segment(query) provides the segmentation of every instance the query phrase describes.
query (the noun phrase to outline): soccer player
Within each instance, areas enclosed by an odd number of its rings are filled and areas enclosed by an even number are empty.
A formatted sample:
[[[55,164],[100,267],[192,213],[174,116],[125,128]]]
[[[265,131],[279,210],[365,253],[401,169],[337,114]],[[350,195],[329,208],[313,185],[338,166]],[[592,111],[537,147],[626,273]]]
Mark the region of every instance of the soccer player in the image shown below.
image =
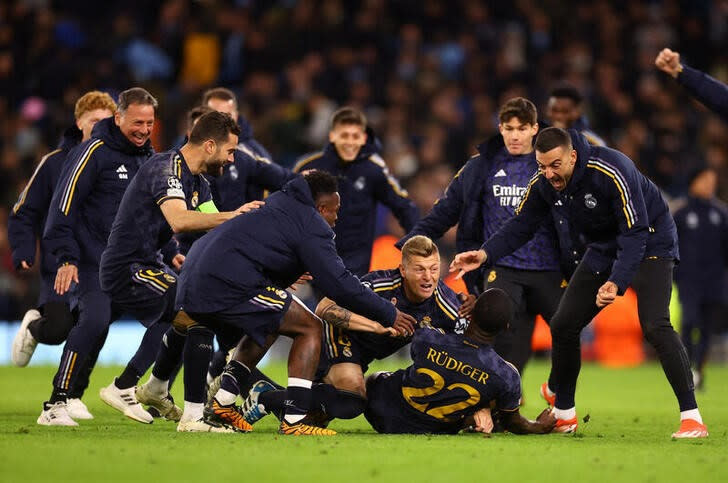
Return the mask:
[[[679,83],[688,90],[691,95],[695,97],[709,108],[721,116],[724,120],[728,121],[728,85],[723,83],[708,75],[680,62],[680,54],[668,48],[664,48],[655,59],[655,63],[658,68],[672,77]]]
[[[113,221],[125,190],[141,165],[152,153],[150,140],[157,106],[157,100],[143,88],[131,88],[121,93],[114,117],[101,120],[93,127],[91,139],[81,144],[69,158],[52,200],[44,235],[44,242],[56,260],[58,267],[54,287],[57,294],[63,296],[76,282],[79,312],[78,322],[69,333],[57,372],[53,381],[53,390],[49,401],[45,402],[37,424],[73,426],[78,425],[68,414],[66,402],[70,391],[75,387],[89,356],[105,339],[109,324],[113,320],[110,299],[101,289],[99,281],[99,265],[101,254],[106,245]]]
[[[169,327],[175,315],[174,304],[177,278],[174,271],[162,261],[160,250],[171,240],[172,234],[208,230],[242,213],[258,207],[263,202],[253,202],[231,212],[218,212],[212,201],[208,182],[202,175],[220,176],[225,165],[231,163],[238,140],[239,128],[231,117],[224,113],[210,112],[199,117],[191,131],[188,142],[179,149],[155,154],[140,169],[124,195],[112,228],[108,243],[101,257],[100,272],[101,288],[111,300],[115,313],[130,313],[149,328],[144,339],[157,337],[160,341],[166,331],[161,350],[170,351],[170,358],[175,364],[181,359],[186,336]],[[131,397],[138,380],[151,364],[141,368],[133,359],[122,374],[100,392],[102,400],[132,419],[149,424],[154,418],[139,406],[139,402],[154,406],[166,419],[179,420],[181,413],[166,393],[163,398],[145,398],[142,392],[137,391],[136,397]],[[183,266],[184,255],[177,255],[174,261],[177,266]],[[145,340],[139,350],[144,350]],[[191,346],[185,350],[197,350]]]
[[[195,330],[197,345],[212,351],[213,330],[218,333],[228,330],[245,333],[222,376],[221,387],[208,409],[204,408],[204,385],[209,357],[192,359],[185,352],[185,407],[178,431],[214,431],[232,427],[239,431],[251,430],[234,403],[241,390],[247,392],[255,381],[252,371],[279,334],[293,338],[288,367],[289,374],[286,412],[280,426],[281,434],[310,434],[331,435],[332,431],[311,427],[305,417],[311,405],[311,386],[318,362],[322,338],[321,321],[293,296],[284,290],[304,272],[310,271],[326,294],[346,307],[392,327],[404,334],[414,331],[414,320],[366,288],[345,267],[336,253],[333,229],[340,203],[335,177],[322,171],[313,171],[286,184],[283,189],[267,198],[265,206],[234,219],[207,233],[194,244],[187,257],[178,282],[177,305],[180,310],[175,323],[189,326],[187,345]],[[166,377],[155,369],[147,385],[150,391],[159,394],[166,393]]]
[[[704,388],[704,366],[708,358],[712,330],[721,319],[725,305],[725,268],[728,263],[728,208],[715,197],[718,176],[713,168],[701,167],[693,171],[689,177],[689,194],[680,207],[675,210],[673,215],[676,223],[681,263],[676,266],[675,275],[682,312],[681,334],[683,343],[687,349],[693,368],[693,381],[698,389]]]
[[[324,414],[318,416],[327,421],[333,418],[350,419],[362,413],[366,405],[366,392],[364,374],[372,361],[383,359],[395,353],[411,341],[410,337],[396,337],[378,323],[345,309],[327,297],[319,302],[316,313],[324,322],[322,349],[317,376],[324,384],[314,384],[314,406],[321,407]],[[440,280],[440,258],[437,246],[426,236],[414,236],[403,245],[401,265],[396,269],[370,272],[362,278],[362,283],[384,299],[390,301],[401,311],[412,316],[420,327],[436,327],[448,333],[462,333],[467,325],[467,319],[476,297],[455,293]],[[273,386],[260,381],[252,389],[243,407],[246,420],[252,424],[267,413],[282,413],[285,391],[273,391]]]
[[[547,103],[546,116],[553,126],[564,129],[572,128],[578,131],[585,136],[590,144],[600,146],[606,146],[605,141],[590,129],[588,120],[586,116],[583,112],[583,97],[576,87],[569,84],[562,84],[551,90]]]
[[[480,246],[484,241],[513,216],[516,208],[535,170],[533,139],[538,130],[536,106],[527,99],[519,97],[508,100],[499,111],[499,134],[478,147],[479,154],[471,158],[450,183],[443,197],[438,200],[428,215],[418,222],[411,232],[396,244],[400,247],[409,237],[421,234],[436,240],[457,223],[456,246],[459,251],[471,250]],[[574,250],[570,250],[571,241],[562,219],[555,226],[549,215],[531,241],[509,256],[502,259],[488,271],[486,281],[481,280],[481,272],[470,274],[466,280],[469,291],[475,294],[483,291],[483,286],[500,288],[510,295],[516,307],[516,314],[512,326],[496,336],[495,349],[497,353],[523,371],[531,353],[531,339],[536,315],[541,314],[548,322],[555,312],[565,284],[564,272],[575,265],[572,261],[575,257]],[[561,258],[569,266],[562,273]],[[558,244],[554,226],[558,229]]]
[[[540,133],[535,144],[539,172],[532,179],[515,216],[485,242],[481,249],[457,254],[450,271],[459,271],[459,275],[478,268],[486,261],[488,267],[530,239],[548,214],[567,220],[574,235],[585,239],[588,248],[572,277],[551,323],[553,341],[552,368],[548,383],[542,386],[542,393],[554,407],[553,413],[558,419],[555,432],[574,432],[577,428],[575,397],[576,383],[581,365],[580,332],[603,307],[610,304],[631,285],[639,298],[639,318],[645,338],[655,347],[664,371],[678,400],[681,420],[680,429],[672,435],[676,438],[706,437],[708,433],[697,406],[686,350],[670,323],[669,314],[673,267],[678,256],[676,229],[666,203],[656,186],[638,171],[631,160],[617,150],[589,145],[585,137],[573,130],[568,131],[549,127]]]
[[[273,162],[271,156],[265,148],[253,138],[253,131],[248,121],[239,114],[238,102],[234,93],[228,89],[219,87],[205,91],[201,105],[217,111],[227,113],[239,124],[241,131],[239,138],[238,148],[234,155],[234,162],[224,168],[222,175],[214,179],[210,178],[213,199],[218,209],[225,211],[234,210],[247,202],[265,199],[265,191],[277,191],[288,181],[294,177],[291,171]]]
[[[467,416],[472,416],[477,410],[490,408],[493,401],[505,429],[516,434],[545,434],[552,430],[556,421],[546,408],[534,422],[520,415],[521,380],[518,370],[495,353],[492,347],[495,334],[505,329],[512,318],[512,304],[509,296],[499,288],[487,289],[478,299],[473,309],[471,321],[463,334],[445,334],[441,330],[427,327],[417,332],[412,340],[411,351],[413,363],[407,368],[391,373],[377,373],[367,379],[368,404],[364,416],[378,433],[414,433],[453,434],[465,428]]]
[[[41,285],[37,309],[31,309],[25,315],[12,344],[11,360],[18,368],[28,365],[38,343],[56,345],[64,341],[76,321],[71,309],[70,294],[58,295],[53,289],[56,270],[55,260],[42,238],[42,234],[53,193],[68,155],[72,148],[89,139],[93,128],[99,120],[112,116],[116,110],[116,104],[108,94],[97,91],[90,91],[77,100],[74,111],[75,124],[67,129],[58,148],[43,157],[14,207],[8,221],[8,238],[12,250],[13,264],[17,270],[26,271],[34,265],[37,243],[40,239],[40,262]],[[73,388],[69,394],[68,409],[71,415],[77,419],[88,419],[92,417],[80,398],[88,384],[88,376],[79,380],[79,386]]]
[[[295,173],[315,169],[326,171],[340,178],[341,212],[335,229],[337,250],[348,269],[358,277],[369,272],[376,220],[377,203],[381,203],[389,208],[406,231],[411,230],[418,218],[418,211],[406,192],[389,172],[384,161],[377,152],[374,136],[367,133],[367,120],[363,113],[351,107],[344,107],[334,113],[329,134],[329,144],[321,151],[300,160],[294,168]]]

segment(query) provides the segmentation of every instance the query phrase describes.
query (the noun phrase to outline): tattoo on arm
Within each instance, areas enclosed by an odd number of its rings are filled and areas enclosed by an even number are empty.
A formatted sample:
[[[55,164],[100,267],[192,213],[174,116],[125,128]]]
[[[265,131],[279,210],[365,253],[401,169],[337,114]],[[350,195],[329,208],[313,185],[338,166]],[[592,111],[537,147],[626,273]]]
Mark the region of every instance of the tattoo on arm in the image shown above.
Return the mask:
[[[332,304],[323,311],[322,315],[322,319],[340,329],[348,329],[352,313],[349,311],[335,304]]]

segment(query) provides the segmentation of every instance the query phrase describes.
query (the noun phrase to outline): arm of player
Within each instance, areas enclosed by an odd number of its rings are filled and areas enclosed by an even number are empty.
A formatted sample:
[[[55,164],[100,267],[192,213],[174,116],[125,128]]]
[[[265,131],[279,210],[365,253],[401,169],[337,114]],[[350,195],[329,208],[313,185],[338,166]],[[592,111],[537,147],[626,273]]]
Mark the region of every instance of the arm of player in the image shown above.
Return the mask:
[[[163,201],[160,208],[171,228],[174,233],[179,233],[209,230],[234,217],[241,213],[245,213],[258,208],[264,204],[264,201],[254,201],[243,205],[237,210],[229,212],[203,212],[187,209],[186,201],[176,198],[170,198]]]
[[[522,416],[518,409],[511,411],[502,411],[502,420],[507,431],[516,434],[546,434],[552,431],[556,423],[556,419],[549,408],[545,408],[534,422]]]
[[[728,119],[728,86],[714,78],[698,70],[685,65],[680,62],[680,54],[665,47],[658,55],[655,61],[656,66],[661,70],[676,79],[682,85],[696,98],[710,109],[722,116],[723,118]]]
[[[348,310],[339,306],[333,301],[325,297],[317,305],[315,312],[321,319],[337,328],[355,331],[368,332],[385,335],[394,336],[399,335],[396,329],[392,327],[385,327],[377,322]]]
[[[474,163],[470,160],[455,176],[446,189],[443,196],[436,201],[431,210],[426,216],[418,221],[411,231],[398,241],[395,246],[400,249],[409,238],[418,235],[424,235],[434,240],[439,239],[443,234],[457,223],[460,217],[463,206],[463,178],[471,175],[469,172]]]

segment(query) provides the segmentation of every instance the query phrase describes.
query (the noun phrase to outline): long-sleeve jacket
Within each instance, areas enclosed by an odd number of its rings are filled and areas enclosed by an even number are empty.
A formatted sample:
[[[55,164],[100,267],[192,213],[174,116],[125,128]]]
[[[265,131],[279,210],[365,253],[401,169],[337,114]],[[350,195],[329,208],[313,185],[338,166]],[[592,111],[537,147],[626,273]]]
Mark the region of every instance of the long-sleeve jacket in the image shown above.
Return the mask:
[[[517,214],[482,246],[488,255],[486,265],[490,265],[519,247],[530,239],[539,227],[542,219],[550,213],[555,219],[565,221],[571,234],[587,246],[583,261],[595,272],[610,272],[609,280],[617,284],[620,295],[626,290],[643,258],[655,257],[678,259],[676,226],[665,202],[655,184],[640,173],[628,157],[613,149],[589,145],[585,137],[574,130],[569,130],[577,157],[573,173],[564,190],[557,192],[544,176],[538,172],[533,178],[517,210]]]
[[[12,251],[12,259],[16,269],[20,267],[22,260],[31,265],[35,263],[37,241],[41,239],[40,248],[40,270],[42,275],[50,276],[55,274],[57,266],[55,259],[49,251],[47,244],[42,239],[43,231],[54,190],[60,177],[67,158],[72,149],[80,143],[82,138],[82,132],[74,125],[65,131],[62,140],[57,149],[45,155],[41,160],[32,176],[21,193],[17,202],[14,206],[8,221],[8,236]]]
[[[346,269],[335,248],[333,231],[317,211],[308,185],[303,177],[297,177],[267,199],[266,204],[259,209],[233,218],[207,233],[192,246],[181,272],[178,284],[177,303],[184,311],[196,313],[213,313],[227,309],[246,301],[268,288],[281,289],[287,287],[306,271],[310,272],[324,294],[345,308],[390,326],[394,321],[396,312],[394,306],[368,289]]]
[[[728,122],[728,86],[714,78],[700,71],[683,64],[683,71],[678,74],[677,81],[683,86],[695,97],[709,108],[718,114]]]
[[[335,230],[337,249],[345,264],[354,274],[361,276],[369,271],[370,261],[376,226],[376,203],[381,203],[389,208],[406,231],[411,230],[418,218],[418,210],[406,192],[389,172],[384,161],[376,151],[376,142],[370,137],[368,142],[361,149],[356,159],[348,163],[339,157],[333,144],[329,144],[322,151],[306,157],[299,161],[293,170],[298,173],[305,170],[314,169],[324,170],[339,177],[339,191],[341,198],[341,206]]]
[[[112,117],[98,122],[94,127],[91,139],[78,146],[69,158],[53,197],[44,234],[44,241],[55,258],[58,266],[68,263],[76,265],[82,270],[96,270],[110,233],[112,224],[126,188],[140,166],[152,153],[150,141],[139,147],[129,141],[115,124]]]
[[[511,218],[536,168],[534,153],[512,157],[506,149],[502,137],[498,135],[478,146],[479,153],[471,158],[452,180],[442,197],[437,201],[428,215],[421,219],[407,235],[397,242],[399,249],[411,236],[424,235],[436,240],[457,223],[456,247],[459,252],[478,249],[486,239]],[[532,240],[512,254],[500,260],[497,265],[526,270],[560,270],[560,260],[556,234],[549,215],[543,225]],[[479,293],[482,287],[481,272],[466,275],[466,283],[471,293]]]

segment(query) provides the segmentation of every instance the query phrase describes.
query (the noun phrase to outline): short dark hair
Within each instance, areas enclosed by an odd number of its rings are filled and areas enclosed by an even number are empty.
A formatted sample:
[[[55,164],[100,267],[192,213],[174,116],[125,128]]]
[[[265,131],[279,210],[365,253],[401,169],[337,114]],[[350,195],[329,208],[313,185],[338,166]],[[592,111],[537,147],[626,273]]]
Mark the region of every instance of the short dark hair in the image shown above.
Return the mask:
[[[494,336],[506,329],[511,322],[513,317],[513,305],[509,296],[506,292],[498,288],[490,288],[481,294],[478,298],[473,308],[471,322],[483,331]]]
[[[537,136],[534,144],[535,150],[541,153],[545,153],[557,147],[564,147],[572,150],[572,142],[571,137],[568,132],[560,128],[554,127],[550,127],[541,131]]]
[[[227,141],[229,134],[233,134],[239,137],[240,129],[236,122],[228,114],[215,111],[212,111],[200,116],[190,132],[189,143],[198,145],[210,139],[214,140],[217,143],[223,143]]]
[[[576,87],[570,84],[566,83],[561,83],[553,88],[550,93],[549,97],[560,98],[566,98],[571,100],[577,105],[581,104],[583,100],[583,96]]]
[[[333,114],[331,124],[332,129],[339,125],[358,125],[365,129],[367,128],[367,120],[365,115],[359,110],[348,106],[339,109]]]
[[[217,99],[225,101],[232,101],[237,110],[238,104],[237,98],[232,90],[226,88],[220,87],[212,88],[204,92],[202,99],[202,105],[207,106],[208,102],[212,99]]]
[[[147,105],[151,105],[156,113],[158,106],[158,101],[146,90],[140,87],[134,87],[124,91],[119,94],[118,103],[118,112],[124,114],[130,105],[134,104]]]
[[[338,192],[338,181],[335,176],[325,171],[319,170],[310,170],[304,174],[304,178],[309,186],[314,202],[317,202],[320,196],[331,194]]]
[[[523,124],[535,125],[537,122],[537,110],[535,105],[528,99],[521,97],[517,97],[509,100],[502,106],[499,112],[499,121],[502,123],[506,123],[515,117]]]
[[[190,110],[187,114],[187,132],[191,131],[194,125],[196,120],[197,120],[203,115],[214,111],[213,109],[206,106],[197,106]]]

